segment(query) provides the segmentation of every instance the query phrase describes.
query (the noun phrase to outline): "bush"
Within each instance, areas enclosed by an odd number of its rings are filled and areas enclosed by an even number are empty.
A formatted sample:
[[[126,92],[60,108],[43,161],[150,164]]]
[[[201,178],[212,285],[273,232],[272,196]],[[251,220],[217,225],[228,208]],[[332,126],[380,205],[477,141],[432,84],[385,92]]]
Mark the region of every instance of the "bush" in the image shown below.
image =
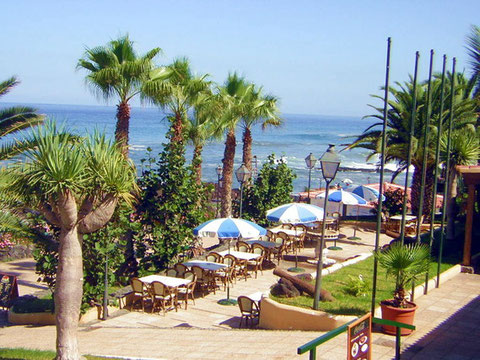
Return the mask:
[[[22,314],[27,313],[32,313],[49,312],[54,313],[55,310],[53,298],[44,298],[40,299],[32,295],[25,295],[15,299],[12,304],[11,310],[16,313]]]
[[[389,189],[384,192],[385,199],[382,203],[382,214],[386,216],[386,217],[401,214],[403,210],[403,204],[404,190],[399,188],[397,189]],[[378,202],[374,202],[374,207],[371,211],[375,214],[377,214]],[[408,201],[407,205],[411,202]]]

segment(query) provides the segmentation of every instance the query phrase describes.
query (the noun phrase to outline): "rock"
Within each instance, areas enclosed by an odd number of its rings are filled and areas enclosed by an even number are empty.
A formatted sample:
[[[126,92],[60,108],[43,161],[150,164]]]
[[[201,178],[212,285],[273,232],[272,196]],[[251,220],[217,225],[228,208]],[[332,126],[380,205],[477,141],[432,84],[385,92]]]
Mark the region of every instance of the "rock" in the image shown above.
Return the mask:
[[[309,282],[313,281],[313,278],[311,274],[309,273],[305,273],[297,275],[294,277],[303,281]]]
[[[281,297],[285,297],[289,298],[298,296],[301,294],[300,293],[297,288],[293,285],[293,283],[286,279],[281,278],[276,284],[271,287],[271,294],[275,296]]]

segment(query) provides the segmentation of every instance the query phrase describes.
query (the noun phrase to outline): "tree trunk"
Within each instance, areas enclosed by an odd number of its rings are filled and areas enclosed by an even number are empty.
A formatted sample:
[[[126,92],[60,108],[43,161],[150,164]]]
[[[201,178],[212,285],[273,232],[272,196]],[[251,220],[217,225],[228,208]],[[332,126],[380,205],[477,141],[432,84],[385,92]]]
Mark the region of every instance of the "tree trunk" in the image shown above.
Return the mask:
[[[130,109],[130,105],[126,102],[121,102],[117,107],[117,121],[116,126],[115,139],[117,143],[120,147],[122,153],[127,159],[129,151],[128,149],[129,137],[129,131]]]
[[[192,162],[195,172],[196,180],[197,185],[200,185],[202,181],[202,160],[201,153],[202,155],[203,146],[201,145],[195,145],[193,153],[193,157]]]
[[[184,140],[183,135],[183,122],[181,114],[177,111],[175,114],[175,120],[173,124],[173,135],[171,141],[174,142],[178,142],[182,144],[183,144]]]
[[[232,192],[233,172],[235,152],[236,143],[235,132],[231,128],[228,132],[226,140],[225,147],[223,163],[223,185],[222,189],[221,210],[221,217],[228,217],[232,215]]]
[[[56,344],[57,354],[56,359],[61,360],[73,360],[80,359],[77,338],[77,333],[83,289],[82,287],[83,276],[82,250],[76,226],[68,230],[62,228],[60,234],[59,258],[56,279],[56,285],[54,297],[55,303],[56,321],[57,337]]]
[[[413,214],[417,216],[419,209],[419,204],[421,189],[421,184],[422,170],[421,166],[415,166],[414,164],[415,168],[413,174],[411,189],[411,209]],[[434,170],[433,166],[427,166],[425,186],[423,206],[423,210],[422,212],[424,216],[429,217],[431,212],[432,201],[433,185]]]
[[[251,131],[249,127],[245,127],[245,129],[243,135],[243,156],[242,160],[245,165],[250,172],[252,172],[252,140]]]
[[[453,240],[455,237],[455,219],[456,213],[455,215],[456,201],[455,201],[457,194],[457,173],[455,167],[450,168],[450,174],[448,184],[447,194],[444,195],[447,202],[447,223],[446,240]]]

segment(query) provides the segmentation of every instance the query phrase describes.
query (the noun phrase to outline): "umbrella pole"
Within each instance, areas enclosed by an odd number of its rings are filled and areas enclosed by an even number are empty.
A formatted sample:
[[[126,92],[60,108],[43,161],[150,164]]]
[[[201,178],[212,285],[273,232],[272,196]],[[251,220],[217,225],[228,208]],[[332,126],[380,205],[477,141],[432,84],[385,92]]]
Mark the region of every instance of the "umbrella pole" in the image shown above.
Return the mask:
[[[226,299],[222,299],[217,302],[218,304],[223,305],[229,306],[233,305],[237,305],[237,300],[233,299],[230,299],[230,290],[229,283],[227,280],[227,290],[226,288],[227,293],[227,297]],[[230,256],[230,252],[231,238],[228,238],[228,253]]]
[[[296,248],[295,249],[295,267],[290,267],[292,268],[287,269],[287,271],[300,273],[305,271],[305,269],[298,267],[298,252]],[[295,225],[295,237],[299,236],[298,235],[297,232],[297,228]]]

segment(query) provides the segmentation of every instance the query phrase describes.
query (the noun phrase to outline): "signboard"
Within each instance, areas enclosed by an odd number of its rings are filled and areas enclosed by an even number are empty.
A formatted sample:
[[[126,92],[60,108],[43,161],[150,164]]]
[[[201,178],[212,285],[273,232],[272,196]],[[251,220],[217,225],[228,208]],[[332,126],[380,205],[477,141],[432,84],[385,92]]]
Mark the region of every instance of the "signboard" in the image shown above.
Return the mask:
[[[19,296],[18,290],[18,286],[16,276],[0,273],[0,307],[7,308],[10,306],[11,301]]]
[[[347,352],[348,350],[347,359],[350,360],[370,360],[371,358],[371,313],[368,313],[353,323],[348,326],[347,333]]]

